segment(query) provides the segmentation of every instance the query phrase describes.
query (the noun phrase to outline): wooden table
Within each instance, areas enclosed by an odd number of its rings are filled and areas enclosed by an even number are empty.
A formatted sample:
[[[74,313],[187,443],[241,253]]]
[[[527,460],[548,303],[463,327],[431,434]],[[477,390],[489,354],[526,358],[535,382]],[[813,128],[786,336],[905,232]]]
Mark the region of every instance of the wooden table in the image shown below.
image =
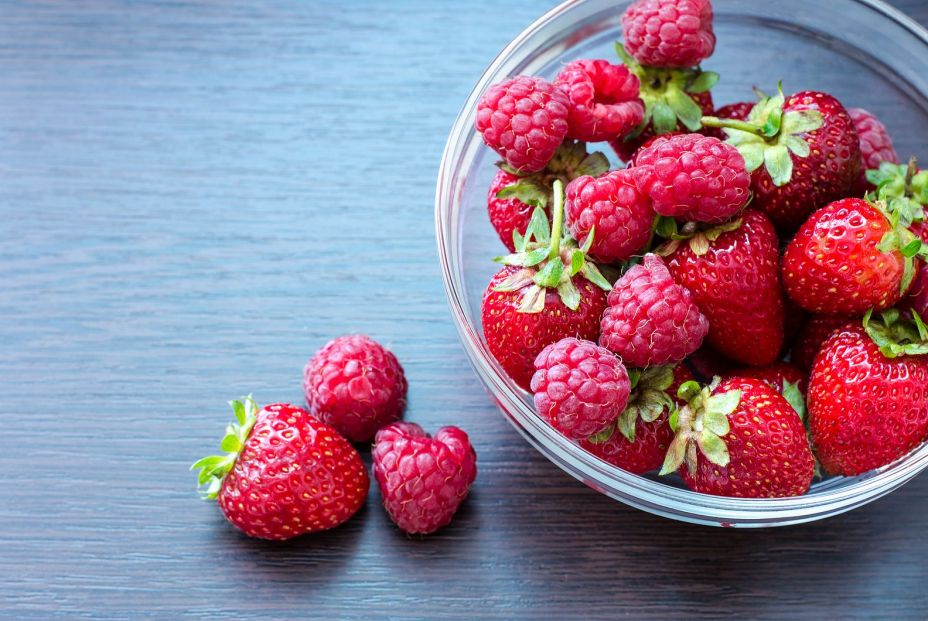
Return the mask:
[[[926,521],[928,477],[923,476],[884,500],[825,522],[778,530],[736,532],[674,523],[628,508],[577,483],[531,449],[495,410],[471,371],[452,327],[440,279],[432,233],[433,184],[446,133],[468,90],[495,53],[552,2],[460,3],[408,2],[206,3],[58,2],[0,3],[0,393],[4,422],[0,466],[0,618],[23,620],[71,618],[128,619],[412,619],[925,618],[928,614]],[[390,524],[374,491],[360,515],[333,532],[278,545],[249,540],[227,525],[215,506],[197,501],[189,463],[218,446],[229,399],[252,390],[261,401],[301,401],[300,372],[307,357],[331,336],[365,331],[392,347],[405,365],[411,386],[408,418],[427,427],[457,423],[472,433],[481,471],[471,498],[450,527],[427,539],[407,538]],[[928,6],[919,0],[894,3],[927,23]]]

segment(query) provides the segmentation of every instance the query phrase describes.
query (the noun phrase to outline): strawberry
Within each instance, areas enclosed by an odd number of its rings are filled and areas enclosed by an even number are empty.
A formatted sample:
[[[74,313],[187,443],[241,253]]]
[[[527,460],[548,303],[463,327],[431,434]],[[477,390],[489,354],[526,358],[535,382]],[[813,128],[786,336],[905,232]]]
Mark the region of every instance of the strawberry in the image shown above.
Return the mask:
[[[802,395],[806,393],[806,374],[794,365],[787,362],[779,361],[763,367],[743,367],[730,373],[731,377],[747,377],[762,380],[777,392],[783,394],[786,388],[791,384],[796,386]]]
[[[616,43],[616,51],[622,61],[640,82],[640,97],[645,109],[643,119],[635,131],[610,142],[617,155],[624,161],[629,161],[636,150],[654,136],[684,130],[695,132],[702,129],[701,118],[713,112],[714,108],[710,91],[719,78],[718,74],[694,68],[673,68],[648,66],[641,64],[628,53],[621,43]]]
[[[545,346],[568,337],[596,342],[600,333],[599,321],[606,305],[606,292],[612,288],[595,265],[585,258],[595,235],[589,235],[583,248],[578,248],[576,242],[568,237],[562,240],[564,221],[564,189],[562,180],[554,180],[553,222],[550,226],[543,210],[537,207],[524,237],[516,235],[516,252],[496,259],[505,265],[491,280],[484,294],[482,304],[482,326],[488,348],[505,372],[522,388],[528,390],[534,370],[534,360]]]
[[[694,382],[682,384],[678,397],[686,399],[687,404],[674,412],[669,422],[675,434],[660,474],[679,471],[687,487],[701,493],[734,497],[763,498],[796,496],[808,492],[814,473],[814,459],[801,418],[787,400],[764,382],[755,378],[734,377],[721,382],[717,379],[704,389]]]
[[[760,366],[772,363],[778,356],[784,339],[784,308],[778,270],[778,242],[773,226],[763,213],[749,207],[737,220],[700,231],[693,223],[687,223],[681,232],[676,231],[671,220],[669,230],[659,231],[671,239],[656,251],[665,257],[667,266],[676,282],[691,291],[699,308],[709,321],[708,344],[723,355],[743,364]]]
[[[228,427],[220,447],[228,454],[207,457],[196,462],[191,469],[199,469],[198,484],[205,487],[204,499],[215,499],[228,520],[248,536],[273,540],[283,540],[307,533],[330,529],[348,520],[363,505],[369,486],[369,478],[359,454],[334,428],[319,421],[303,409],[287,404],[272,404],[260,409],[250,396],[230,403],[237,421]]]
[[[885,204],[873,204],[863,199],[849,198],[836,201],[815,212],[802,226],[787,247],[783,257],[782,277],[785,290],[791,299],[806,310],[817,313],[862,315],[867,309],[883,310],[896,304],[911,284],[915,268],[913,257],[921,252],[921,241],[899,220],[900,212],[887,213]]]
[[[817,458],[826,472],[837,475],[853,476],[891,463],[922,443],[928,435],[928,331],[916,315],[914,323],[901,319],[897,310],[884,312],[881,320],[872,322],[869,311],[862,324],[849,323],[835,331],[823,345],[812,369],[808,393],[809,426]]]
[[[843,315],[812,315],[804,323],[790,353],[790,361],[801,370],[807,372],[811,369],[814,359],[822,345],[835,330],[854,318]]]
[[[554,156],[540,172],[521,176],[502,161],[497,164],[500,168],[491,183],[488,194],[488,213],[491,224],[510,252],[515,252],[514,232],[524,235],[535,208],[539,207],[547,211],[551,201],[552,186],[555,179],[560,179],[565,185],[575,178],[586,175],[599,176],[608,170],[609,162],[602,152],[588,153],[583,142],[565,141],[555,152]]]
[[[668,422],[672,410],[686,403],[676,398],[677,391],[682,383],[692,380],[693,376],[683,364],[674,366],[659,366],[629,372],[634,384],[627,406],[615,424],[581,442],[583,448],[607,462],[634,474],[642,474],[658,469],[661,465],[674,434]]]
[[[807,91],[798,92],[787,98],[779,90],[776,96],[762,98],[752,110],[746,120],[706,117],[701,120],[705,126],[725,128],[729,141],[740,150],[752,175],[753,206],[765,212],[780,232],[790,232],[796,229],[810,213],[834,200],[848,196],[859,176],[861,160],[859,141],[853,120],[838,100],[826,93]]]
[[[720,354],[707,344],[703,344],[700,348],[685,360],[685,363],[688,367],[695,375],[698,380],[705,382],[709,382],[716,376],[725,376],[730,375],[731,371],[738,366],[738,365]]]

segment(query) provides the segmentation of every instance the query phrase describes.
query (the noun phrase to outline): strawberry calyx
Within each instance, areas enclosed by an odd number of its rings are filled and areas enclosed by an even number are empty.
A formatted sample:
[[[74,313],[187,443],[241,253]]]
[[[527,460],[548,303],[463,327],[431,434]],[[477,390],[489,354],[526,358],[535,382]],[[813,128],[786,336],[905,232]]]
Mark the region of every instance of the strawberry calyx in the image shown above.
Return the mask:
[[[616,42],[615,47],[617,54],[624,65],[640,80],[640,98],[644,104],[645,109],[642,122],[624,139],[629,140],[638,137],[649,124],[657,135],[675,131],[680,124],[693,132],[702,128],[702,110],[691,95],[707,92],[718,82],[719,76],[716,72],[702,71],[699,67],[678,69],[652,67],[640,64],[628,53],[621,42]]]
[[[518,311],[526,313],[540,313],[544,308],[547,289],[556,289],[562,302],[571,310],[578,310],[580,302],[580,294],[571,278],[579,274],[595,285],[607,291],[611,290],[611,285],[587,255],[593,241],[595,230],[591,230],[582,248],[564,230],[564,184],[559,178],[553,181],[553,219],[550,225],[547,216],[542,208],[536,206],[524,236],[514,231],[515,253],[495,258],[495,262],[522,268],[498,284],[494,291],[515,291],[524,290]]]
[[[629,369],[628,373],[631,386],[631,392],[625,409],[617,419],[600,432],[588,438],[588,441],[594,444],[601,444],[607,442],[617,430],[630,442],[635,442],[635,428],[639,418],[648,423],[655,422],[665,410],[671,410],[675,405],[673,400],[667,392],[674,380],[674,364],[640,369]]]
[[[198,477],[198,486],[201,496],[205,500],[216,499],[225,476],[230,472],[242,450],[254,426],[260,409],[253,397],[249,395],[238,400],[234,400],[229,402],[235,416],[235,421],[227,426],[225,434],[219,447],[227,454],[204,457],[193,464],[190,470],[199,470]]]
[[[504,161],[497,162],[498,167],[510,174],[516,176],[518,180],[497,192],[496,197],[502,199],[514,198],[530,206],[546,209],[552,198],[554,180],[561,180],[565,185],[578,176],[588,175],[596,177],[609,170],[609,161],[602,152],[588,153],[584,142],[567,140],[558,147],[547,166],[540,172],[528,174],[520,173]]]
[[[878,321],[873,321],[872,309],[865,314],[863,321],[863,326],[865,331],[874,343],[880,348],[880,352],[887,358],[894,358],[902,356],[923,355],[928,354],[928,329],[919,314],[913,310],[909,311],[905,314],[896,309],[890,309],[882,312]]]
[[[802,159],[810,154],[810,147],[804,135],[819,129],[824,125],[824,117],[819,110],[784,110],[785,99],[781,84],[778,84],[777,95],[763,96],[753,108],[746,120],[722,119],[712,116],[702,117],[702,125],[724,129],[727,136],[726,142],[736,147],[744,158],[747,171],[752,173],[763,165],[775,186],[781,187],[789,183],[792,176],[793,162],[791,154]]]
[[[785,380],[783,386],[782,395],[796,412],[800,419],[804,421],[807,412],[805,400],[799,387],[798,382],[792,382]]]
[[[695,474],[698,463],[698,454],[702,453],[710,462],[721,467],[727,466],[730,461],[728,447],[723,439],[730,431],[729,415],[734,412],[740,402],[742,391],[737,389],[718,394],[712,394],[722,380],[716,376],[711,383],[702,388],[696,381],[683,382],[678,391],[678,398],[687,401],[684,406],[674,409],[669,420],[670,427],[676,434],[668,449],[660,474],[665,475],[677,471],[685,463],[690,474]]]
[[[704,256],[709,250],[712,242],[716,241],[723,233],[737,230],[742,225],[742,219],[737,217],[727,222],[719,224],[711,224],[692,222],[687,222],[681,227],[673,217],[662,216],[657,221],[655,228],[655,234],[667,240],[653,252],[663,257],[673,254],[685,240],[695,256]]]

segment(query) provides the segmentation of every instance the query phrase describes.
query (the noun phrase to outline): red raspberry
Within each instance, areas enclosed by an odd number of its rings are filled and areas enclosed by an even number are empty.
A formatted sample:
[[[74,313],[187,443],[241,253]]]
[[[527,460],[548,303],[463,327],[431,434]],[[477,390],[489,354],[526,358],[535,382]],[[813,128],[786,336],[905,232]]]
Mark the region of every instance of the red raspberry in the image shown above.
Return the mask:
[[[524,234],[535,208],[516,198],[498,198],[496,194],[503,189],[519,181],[519,177],[500,169],[491,183],[488,194],[488,212],[490,221],[503,243],[511,253],[515,251],[513,236],[514,231]]]
[[[633,474],[643,474],[660,468],[674,435],[669,423],[670,409],[666,408],[655,421],[648,422],[638,415],[635,425],[633,441],[629,441],[621,432],[615,430],[609,438],[602,442],[585,440],[580,443],[583,448],[603,460]],[[683,406],[687,402],[675,398],[680,384],[694,379],[688,369],[682,364],[673,369],[673,382],[666,392],[677,406]],[[633,402],[640,403],[642,399],[641,383],[631,395],[629,408]]]
[[[654,139],[649,147],[641,150],[635,156],[635,175],[639,189],[651,198],[654,209],[658,214],[702,222],[721,223],[738,213],[747,203],[750,196],[751,175],[746,171],[744,158],[735,147],[716,138],[697,134],[684,134]]]
[[[411,534],[428,534],[448,524],[461,503],[466,497],[477,473],[475,452],[466,433],[457,427],[443,427],[431,438],[418,424],[399,422],[387,426],[378,431],[372,451],[373,473],[379,485],[385,509],[400,529]]]
[[[723,119],[746,120],[748,117],[756,102],[738,102],[725,105],[715,110],[713,116]],[[705,135],[715,137],[725,141],[727,134],[720,128],[704,127],[701,132]]]
[[[887,129],[884,124],[871,113],[861,108],[850,108],[846,110],[853,121],[859,137],[861,156],[861,169],[860,176],[855,187],[855,194],[861,194],[873,188],[866,179],[866,170],[879,168],[880,162],[885,161],[895,163],[900,163]]]
[[[644,106],[639,96],[639,79],[623,65],[615,65],[603,60],[578,60],[566,65],[556,78],[555,84],[562,88],[570,100],[568,137],[587,142],[598,142],[616,139],[630,133],[643,120]]]
[[[657,67],[675,68],[694,67],[713,53],[716,41],[712,26],[713,12],[710,0],[638,0],[627,8],[621,19],[626,51],[642,64]]]
[[[315,416],[336,428],[344,437],[353,442],[368,442],[379,428],[400,418],[406,405],[407,382],[402,368],[395,356],[369,337],[361,335],[350,335],[334,339],[317,352],[305,366],[303,383],[306,400]]]
[[[835,330],[854,320],[852,317],[837,315],[812,315],[807,320],[801,330],[791,351],[790,361],[797,367],[806,372],[810,370],[816,356],[822,345]]]
[[[669,271],[660,257],[653,254],[646,254],[642,264],[631,268],[616,282],[607,299],[607,306],[601,321],[600,344],[620,356],[627,365],[640,368],[679,361],[698,349],[709,330],[708,321],[696,305],[689,290],[674,283]]]
[[[475,124],[486,144],[498,152],[512,168],[524,174],[538,172],[544,168],[563,140],[568,130],[568,112],[570,105],[567,95],[559,88],[547,81],[536,77],[520,76],[492,86],[484,93],[478,104]]]
[[[582,439],[600,432],[620,415],[626,406],[630,391],[630,381],[624,365],[610,351],[591,342],[572,338],[565,338],[544,348],[534,361],[535,371],[531,383],[535,405],[539,414],[556,429],[568,437],[575,439]]]
[[[579,177],[568,184],[566,191],[565,211],[571,235],[580,243],[584,243],[589,233],[595,226],[593,242],[588,254],[595,262],[610,263],[626,260],[641,249],[650,239],[654,213],[647,197],[637,189],[632,172],[624,169],[606,173],[598,177],[585,176]]]

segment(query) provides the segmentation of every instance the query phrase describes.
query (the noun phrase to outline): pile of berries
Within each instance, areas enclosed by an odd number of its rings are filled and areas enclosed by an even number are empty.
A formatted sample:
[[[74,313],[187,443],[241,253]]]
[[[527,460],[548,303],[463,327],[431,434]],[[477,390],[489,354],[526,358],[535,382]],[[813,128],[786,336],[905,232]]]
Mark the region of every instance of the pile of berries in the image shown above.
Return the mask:
[[[476,455],[465,432],[456,427],[443,427],[430,438],[417,423],[400,422],[406,405],[407,381],[395,355],[367,336],[353,335],[336,338],[317,352],[305,366],[303,385],[308,409],[284,403],[259,407],[251,396],[230,402],[236,419],[228,428],[220,446],[226,454],[202,458],[191,467],[199,471],[198,482],[206,499],[216,499],[227,519],[248,536],[278,541],[339,526],[355,514],[365,501],[370,483],[362,458],[352,443],[372,443],[372,468],[386,511],[399,528],[410,534],[428,534],[448,524],[467,495],[476,475]]]
[[[637,0],[624,12],[617,62],[585,59],[567,63],[553,81],[523,75],[489,87],[479,102],[475,123],[486,144],[503,157],[487,198],[490,221],[509,250],[483,296],[482,322],[487,348],[516,385],[533,393],[538,415],[589,452],[631,473],[677,473],[694,492],[736,497],[783,497],[805,494],[817,474],[853,476],[888,465],[928,438],[928,330],[922,320],[928,310],[928,225],[922,205],[928,204],[928,171],[900,164],[885,126],[868,111],[843,106],[833,95],[815,91],[773,94],[715,109],[710,91],[720,76],[699,67],[714,51],[713,12],[710,0]],[[608,143],[626,167],[610,170],[606,155],[586,149],[591,142]]]

